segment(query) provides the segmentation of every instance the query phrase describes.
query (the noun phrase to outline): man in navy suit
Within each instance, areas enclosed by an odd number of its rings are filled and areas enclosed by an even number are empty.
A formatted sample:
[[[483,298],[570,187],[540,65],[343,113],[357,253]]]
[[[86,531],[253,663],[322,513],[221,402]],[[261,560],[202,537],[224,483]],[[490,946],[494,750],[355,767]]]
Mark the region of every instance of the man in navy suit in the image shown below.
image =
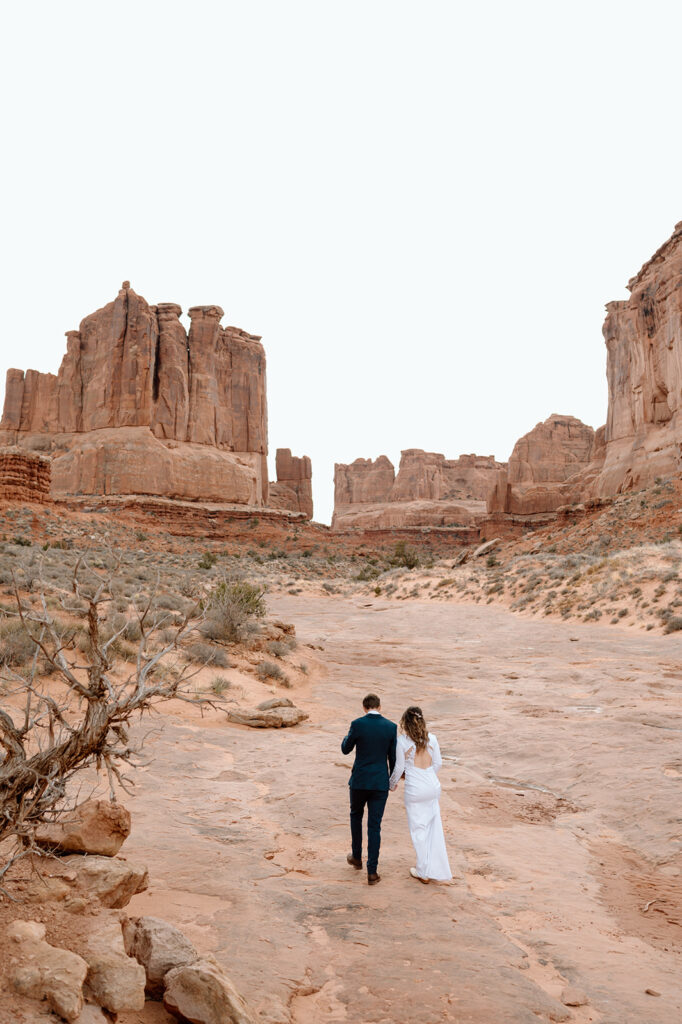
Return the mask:
[[[362,867],[362,838],[364,807],[368,808],[368,851],[367,862],[368,884],[373,885],[381,880],[377,872],[381,835],[381,823],[389,791],[389,777],[394,767],[396,758],[397,726],[381,715],[380,698],[370,693],[363,700],[364,715],[351,723],[349,731],[341,745],[342,752],[347,755],[355,748],[356,754],[349,782],[350,792],[350,818],[352,853],[347,856],[347,862],[360,871]]]

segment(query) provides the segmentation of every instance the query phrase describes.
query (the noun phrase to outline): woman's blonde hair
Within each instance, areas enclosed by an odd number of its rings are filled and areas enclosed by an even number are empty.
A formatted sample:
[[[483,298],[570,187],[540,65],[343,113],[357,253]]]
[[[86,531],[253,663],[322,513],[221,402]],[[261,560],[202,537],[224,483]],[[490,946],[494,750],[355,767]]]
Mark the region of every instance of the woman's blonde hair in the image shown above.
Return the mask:
[[[417,706],[410,706],[405,710],[400,721],[400,726],[402,730],[415,744],[418,750],[422,750],[426,748],[428,743],[428,732],[422,710]]]

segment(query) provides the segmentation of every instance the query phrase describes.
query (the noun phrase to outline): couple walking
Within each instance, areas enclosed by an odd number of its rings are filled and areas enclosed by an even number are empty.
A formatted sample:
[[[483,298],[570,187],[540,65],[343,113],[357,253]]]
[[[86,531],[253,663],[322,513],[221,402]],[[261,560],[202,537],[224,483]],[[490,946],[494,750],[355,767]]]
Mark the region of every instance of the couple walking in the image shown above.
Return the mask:
[[[452,877],[448,861],[439,806],[441,788],[437,774],[443,764],[437,738],[428,732],[422,711],[418,706],[408,707],[400,720],[400,737],[395,724],[382,716],[380,701],[376,695],[370,694],[363,699],[364,715],[353,721],[341,747],[344,755],[356,751],[355,759],[350,778],[350,819],[352,850],[346,860],[359,871],[362,867],[362,841],[364,808],[368,811],[367,831],[368,837],[367,876],[369,885],[379,883],[381,876],[377,873],[381,835],[381,823],[389,791],[396,789],[401,778],[405,780],[404,796],[409,830],[416,854],[416,866],[410,869],[410,874],[424,883],[430,880],[447,881]]]

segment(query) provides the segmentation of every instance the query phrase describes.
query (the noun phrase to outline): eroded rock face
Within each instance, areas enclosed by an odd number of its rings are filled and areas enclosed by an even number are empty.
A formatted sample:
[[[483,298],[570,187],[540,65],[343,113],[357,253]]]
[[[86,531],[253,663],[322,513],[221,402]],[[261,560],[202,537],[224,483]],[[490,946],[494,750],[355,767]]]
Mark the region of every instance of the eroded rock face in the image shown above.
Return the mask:
[[[552,414],[548,419],[536,426],[516,442],[508,464],[508,481],[512,484],[556,484],[564,481],[586,467],[590,462],[594,445],[595,430],[575,417]]]
[[[402,451],[399,471],[396,477],[392,462],[382,455],[376,461],[359,459],[351,465],[335,465],[335,503],[333,528],[337,530],[379,530],[401,528],[468,526],[472,524],[476,515],[485,511],[484,503],[495,482],[497,472],[505,465],[496,461],[493,456],[462,455],[457,460],[447,460],[444,455],[416,449]]]
[[[603,465],[604,453],[604,427],[596,431],[575,417],[554,414],[517,441],[506,469],[502,469],[496,474],[494,486],[488,496],[487,509],[489,514],[502,513],[521,516],[537,515],[554,512],[560,507],[581,502],[593,493],[594,483]]]
[[[17,448],[0,449],[0,499],[16,501],[44,502],[50,500],[51,464],[49,459],[34,453],[23,451]]]
[[[312,482],[312,472],[311,461],[308,456],[298,457],[292,455],[290,449],[277,449],[276,456],[276,470],[277,480],[269,484],[269,503],[272,507],[286,509],[291,511],[304,513],[307,519],[312,519],[313,515]]]
[[[217,306],[191,307],[189,335],[179,320],[180,307],[169,302],[152,307],[125,282],[114,301],[82,320],[79,330],[67,332],[67,350],[57,375],[12,369],[8,370],[4,410],[0,426],[0,442],[53,454],[52,493],[56,497],[81,494],[148,494],[256,505],[267,503],[267,415],[265,354],[259,338],[233,327],[221,327],[222,310]]]
[[[603,332],[607,349],[607,372],[609,399],[605,439],[606,449],[604,466],[596,485],[598,496],[610,496],[627,489],[650,485],[657,476],[681,472],[682,461],[682,225],[680,221],[671,237],[627,284],[631,295],[628,301],[609,302]]]

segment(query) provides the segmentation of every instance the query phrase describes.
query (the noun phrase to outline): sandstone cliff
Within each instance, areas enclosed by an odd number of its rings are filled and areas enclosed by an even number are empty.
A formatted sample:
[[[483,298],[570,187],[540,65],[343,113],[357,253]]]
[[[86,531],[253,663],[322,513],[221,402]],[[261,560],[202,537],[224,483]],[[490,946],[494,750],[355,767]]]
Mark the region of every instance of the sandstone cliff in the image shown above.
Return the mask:
[[[605,496],[652,483],[657,476],[681,472],[682,466],[682,221],[671,236],[628,284],[629,300],[609,303],[603,331],[607,349],[607,372],[609,399],[605,439],[606,445],[605,463],[596,485],[598,495]]]
[[[425,452],[418,449],[409,449],[402,452],[398,475],[386,455],[374,460],[358,459],[350,465],[340,464],[335,465],[335,502],[332,526],[334,530],[363,529],[390,529],[426,527],[469,526],[485,509],[484,502],[495,481],[497,472],[505,465],[495,461],[493,456],[462,455],[457,460],[446,460],[443,454]]]
[[[83,320],[78,331],[67,332],[67,350],[57,375],[12,369],[8,370],[4,410],[0,426],[0,442],[52,454],[52,493],[55,497],[77,494],[144,494],[255,505],[267,503],[267,418],[265,354],[259,338],[220,323],[224,311],[217,306],[195,306],[189,310],[191,325],[188,334],[180,321],[181,307],[170,303],[151,306],[125,282],[114,301]]]
[[[277,449],[276,456],[276,470],[277,480],[269,484],[269,506],[303,513],[307,519],[312,519],[313,515],[312,482],[312,472],[311,461],[308,456],[298,457],[292,456],[290,449]]]

